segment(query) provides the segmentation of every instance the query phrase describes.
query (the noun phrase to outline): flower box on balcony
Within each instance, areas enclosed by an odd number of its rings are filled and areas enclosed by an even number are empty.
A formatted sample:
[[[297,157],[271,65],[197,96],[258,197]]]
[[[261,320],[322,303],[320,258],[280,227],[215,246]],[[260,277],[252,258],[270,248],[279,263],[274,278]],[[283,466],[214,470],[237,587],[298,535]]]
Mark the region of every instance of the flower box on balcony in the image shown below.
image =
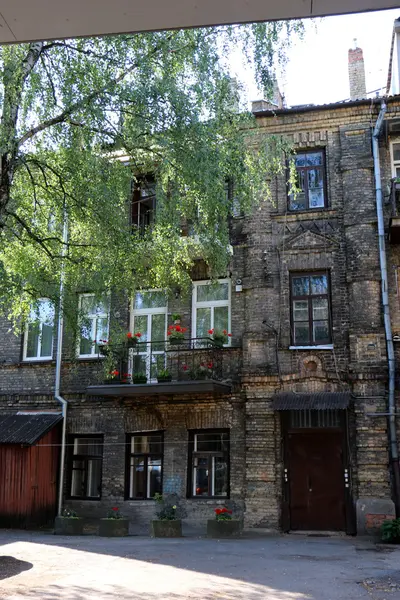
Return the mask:
[[[170,375],[168,376],[158,376],[157,378],[157,382],[160,383],[167,383],[172,381],[172,376]]]
[[[134,385],[135,384],[147,384],[147,377],[144,375],[133,375],[132,380]]]

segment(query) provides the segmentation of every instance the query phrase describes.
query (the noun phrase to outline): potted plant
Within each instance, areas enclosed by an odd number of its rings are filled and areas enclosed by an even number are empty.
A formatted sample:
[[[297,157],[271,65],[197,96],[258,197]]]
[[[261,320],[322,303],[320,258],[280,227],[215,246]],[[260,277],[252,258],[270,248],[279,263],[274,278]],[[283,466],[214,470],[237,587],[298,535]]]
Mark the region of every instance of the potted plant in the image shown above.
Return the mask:
[[[400,544],[400,518],[389,519],[384,521],[381,527],[381,538],[383,542],[387,543]]]
[[[184,335],[188,328],[182,327],[178,324],[175,325],[170,325],[167,330],[167,333],[168,339],[171,345],[177,345],[183,342],[185,338],[185,336]]]
[[[57,516],[55,519],[54,530],[54,534],[59,535],[83,535],[83,519],[77,516],[76,512],[68,508],[65,508],[61,516]]]
[[[198,380],[211,379],[213,376],[213,366],[214,366],[212,362],[202,362],[198,365],[193,367],[194,368],[189,369],[187,365],[183,365],[182,369],[187,373],[189,379],[194,380]]]
[[[98,345],[99,354],[102,356],[108,356],[110,352],[110,347],[107,340],[99,340]]]
[[[121,384],[131,384],[132,378],[132,377],[131,373],[123,373],[121,376]]]
[[[226,329],[222,330],[214,329],[209,329],[208,332],[214,344],[214,346],[218,347],[222,347],[228,343],[230,337],[232,337],[232,334],[227,331]]]
[[[241,532],[241,520],[232,518],[232,510],[225,507],[214,509],[215,515],[215,519],[209,519],[207,522],[207,536],[213,538],[226,538],[239,536]]]
[[[134,384],[146,384],[147,382],[147,375],[143,372],[139,372],[134,374],[133,373],[132,380]]]
[[[100,519],[99,531],[99,535],[103,537],[118,537],[127,536],[129,532],[129,520],[121,514],[118,507],[113,507],[109,512],[106,518]]]
[[[178,313],[172,313],[171,317],[174,324],[180,324],[181,320],[181,315]]]
[[[165,382],[171,382],[172,380],[172,376],[168,369],[161,369],[157,374],[157,379],[158,383]]]
[[[156,493],[154,498],[159,508],[156,513],[157,519],[151,521],[151,533],[152,537],[182,537],[182,522],[178,515],[178,506],[167,501],[162,494]]]
[[[120,373],[118,370],[114,369],[108,373],[105,379],[105,383],[108,384],[118,384],[121,382]]]
[[[133,334],[129,331],[126,335],[126,343],[128,348],[131,348],[136,346],[140,339],[142,335],[141,332],[137,332]]]

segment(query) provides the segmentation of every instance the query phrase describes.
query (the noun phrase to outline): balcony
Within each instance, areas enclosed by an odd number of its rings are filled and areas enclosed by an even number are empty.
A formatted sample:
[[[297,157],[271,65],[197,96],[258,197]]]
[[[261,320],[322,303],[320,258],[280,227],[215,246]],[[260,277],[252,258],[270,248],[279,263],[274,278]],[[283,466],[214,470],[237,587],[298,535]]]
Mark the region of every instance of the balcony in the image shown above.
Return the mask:
[[[391,185],[390,199],[391,207],[391,217],[389,223],[389,242],[392,244],[400,244],[400,212],[399,208],[400,196],[400,179],[398,182],[396,178],[392,180]]]
[[[239,371],[239,348],[219,347],[209,338],[192,338],[173,343],[167,340],[147,342],[131,342],[131,348],[127,345],[108,345],[102,349],[98,359],[104,363],[104,379],[100,384],[87,386],[86,391],[87,395],[128,397],[137,396],[164,396],[182,394],[203,394],[224,395],[231,391],[232,384]]]

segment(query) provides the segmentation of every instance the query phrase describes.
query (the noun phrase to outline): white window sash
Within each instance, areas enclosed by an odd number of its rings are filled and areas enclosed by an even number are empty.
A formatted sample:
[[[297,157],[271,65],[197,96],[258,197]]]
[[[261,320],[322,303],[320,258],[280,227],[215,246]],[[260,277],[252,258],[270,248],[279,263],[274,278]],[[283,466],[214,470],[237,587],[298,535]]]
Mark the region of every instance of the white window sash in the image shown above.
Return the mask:
[[[41,356],[42,339],[43,321],[39,320],[37,321],[39,324],[39,332],[36,349],[36,355],[32,357],[27,356],[28,341],[29,331],[29,325],[33,322],[29,319],[26,324],[24,333],[23,350],[23,361],[27,362],[32,361],[45,361],[52,360],[53,356],[54,331],[52,334],[51,351],[50,355]],[[40,298],[39,302],[51,302],[46,298]],[[54,319],[53,321],[53,328],[54,326]]]
[[[81,324],[79,331],[79,337],[77,345],[77,354],[79,358],[93,358],[98,356],[95,350],[95,343],[92,341],[95,340],[97,335],[97,323],[98,319],[107,319],[107,334],[106,339],[108,339],[109,329],[109,321],[110,311],[106,312],[91,313],[84,315],[84,318],[91,321],[91,353],[87,354],[80,353],[81,341],[82,337],[81,332]],[[79,309],[81,312],[83,298],[88,297],[93,297],[94,299],[95,295],[90,293],[79,294]],[[105,296],[109,302],[110,297],[108,293]]]
[[[390,155],[391,165],[392,177],[397,177],[396,173],[396,169],[399,168],[400,170],[400,160],[394,160],[394,147],[393,149],[394,144],[400,144],[400,138],[392,140],[391,139],[390,146]]]
[[[150,380],[151,372],[151,366],[150,362],[152,333],[152,315],[165,315],[164,340],[166,339],[167,327],[168,305],[167,297],[166,295],[165,306],[152,308],[144,308],[138,309],[134,307],[135,301],[134,297],[131,301],[130,320],[130,331],[133,335],[136,331],[135,322],[135,317],[139,316],[143,316],[147,317],[147,341],[146,345],[141,346],[141,350],[137,353],[141,356],[146,357],[145,363],[146,365],[146,375],[149,381]],[[133,357],[130,356],[129,372],[132,372],[133,366]],[[160,355],[165,354],[163,350],[151,352],[154,355]],[[143,290],[143,292],[161,292],[164,290],[156,289],[149,290]]]
[[[231,329],[231,280],[228,278],[224,279],[219,279],[218,284],[228,284],[228,300],[197,301],[197,288],[202,285],[211,285],[211,280],[205,280],[193,282],[192,299],[192,338],[197,338],[197,308],[210,308],[211,311],[210,328],[214,330],[214,309],[218,307],[228,307],[228,333]],[[231,346],[231,339],[229,336],[228,342],[225,346]]]

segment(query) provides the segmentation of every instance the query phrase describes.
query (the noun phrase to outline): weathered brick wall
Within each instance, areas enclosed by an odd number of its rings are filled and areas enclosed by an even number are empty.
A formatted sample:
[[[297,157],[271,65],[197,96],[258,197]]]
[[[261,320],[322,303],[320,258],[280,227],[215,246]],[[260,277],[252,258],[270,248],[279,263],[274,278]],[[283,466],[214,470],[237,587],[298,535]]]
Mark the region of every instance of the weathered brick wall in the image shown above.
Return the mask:
[[[287,136],[297,149],[324,148],[326,157],[328,205],[324,210],[288,213],[285,174],[271,180],[271,199],[261,203],[253,215],[231,219],[233,253],[230,269],[232,284],[232,329],[234,345],[243,345],[243,363],[238,356],[234,374],[243,376],[241,391],[230,398],[181,398],[145,401],[90,399],[78,395],[101,374],[98,361],[74,361],[63,366],[62,390],[71,400],[68,427],[70,433],[104,433],[105,446],[102,502],[73,502],[84,514],[103,515],[109,506],[119,504],[136,523],[148,522],[154,509],[152,502],[124,502],[125,433],[160,428],[165,429],[164,489],[182,494],[189,521],[201,522],[210,514],[215,502],[185,499],[187,464],[187,430],[199,427],[229,427],[231,431],[231,500],[244,514],[247,525],[277,528],[280,520],[283,459],[279,414],[271,410],[271,399],[276,391],[350,391],[354,396],[348,415],[348,450],[350,457],[353,500],[360,496],[383,498],[390,496],[386,418],[368,415],[386,411],[387,379],[386,351],[382,316],[378,244],[374,189],[370,123],[377,117],[379,107],[366,104],[283,113],[258,118],[260,135],[274,134]],[[333,348],[326,350],[290,350],[289,271],[310,271],[328,268],[331,280]],[[51,393],[54,382],[54,363],[21,365],[21,339],[8,332],[8,324],[0,322],[0,410],[23,406],[35,402],[34,394]],[[388,267],[393,325],[400,330],[400,304],[396,290],[396,268],[400,266],[400,250],[392,246],[388,251]],[[192,319],[191,297],[177,292],[169,299],[168,312],[180,312],[183,324],[191,331]],[[121,299],[113,303],[113,319],[127,329],[129,321],[128,301]],[[387,140],[381,139],[381,155],[384,186],[391,178]],[[204,265],[199,260],[193,274],[195,280],[208,277]],[[396,102],[389,102],[389,117],[396,116],[400,109]],[[74,344],[69,340],[64,357],[71,357]],[[235,292],[235,282],[242,280],[243,291]]]

